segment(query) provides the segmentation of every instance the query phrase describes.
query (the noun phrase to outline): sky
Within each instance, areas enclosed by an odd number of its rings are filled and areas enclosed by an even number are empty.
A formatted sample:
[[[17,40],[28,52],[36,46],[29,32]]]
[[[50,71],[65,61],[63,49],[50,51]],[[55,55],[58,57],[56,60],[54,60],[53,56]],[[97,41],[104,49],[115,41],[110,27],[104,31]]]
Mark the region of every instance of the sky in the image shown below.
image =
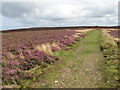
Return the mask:
[[[2,2],[0,2],[0,20],[1,18],[0,25],[0,30],[4,30],[20,28],[37,27],[53,27],[70,26],[101,26],[99,25],[106,26],[111,26],[118,25],[118,4],[119,0],[2,0]]]

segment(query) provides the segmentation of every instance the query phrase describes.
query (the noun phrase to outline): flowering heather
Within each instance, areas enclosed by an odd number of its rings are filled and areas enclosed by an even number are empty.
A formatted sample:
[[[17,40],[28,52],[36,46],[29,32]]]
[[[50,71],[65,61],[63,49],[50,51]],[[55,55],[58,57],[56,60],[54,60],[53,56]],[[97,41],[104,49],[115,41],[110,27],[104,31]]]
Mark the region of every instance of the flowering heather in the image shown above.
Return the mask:
[[[19,79],[19,76],[12,76],[11,79],[15,79],[13,80],[18,79]]]
[[[66,38],[63,42],[63,44],[70,45],[76,42],[74,42],[74,41],[69,38],[67,40]]]
[[[13,83],[14,80],[20,78],[20,69],[18,68],[14,69],[8,68],[3,68],[2,71],[2,81],[7,84],[8,83]]]
[[[59,47],[60,45],[61,49],[65,50],[69,49],[67,47],[67,45],[60,43],[59,42]]]
[[[50,57],[47,57],[47,62],[52,63],[50,62],[54,62],[54,59]]]
[[[28,49],[28,47],[24,45],[21,44],[17,46],[21,47],[19,48],[24,50],[27,49]]]
[[[77,36],[81,37],[84,37],[86,35],[84,34],[81,34]]]
[[[14,65],[19,65],[21,63],[18,61],[9,61],[9,64]]]
[[[9,70],[5,73],[10,74],[15,74],[17,71],[13,69],[14,70]]]
[[[73,37],[73,34],[71,34],[67,36],[72,37]]]
[[[109,30],[109,32],[108,33],[112,36],[116,38],[120,38],[120,34],[119,36],[120,32],[120,30]]]
[[[35,56],[37,56],[42,57],[40,56],[44,57],[46,54],[44,52],[37,50],[32,50],[32,54]]]
[[[18,78],[18,76],[20,76],[21,71],[29,70],[33,68],[37,65],[42,65],[40,66],[46,67],[42,62],[46,63],[44,62],[46,62],[50,64],[51,63],[55,61],[56,59],[55,57],[49,56],[44,53],[44,52],[36,50],[30,50],[32,51],[28,50],[22,50],[22,55],[25,57],[22,59],[21,60],[20,55],[16,55],[16,56],[13,60],[9,60],[9,56],[7,59],[7,56],[6,57],[5,61],[4,59],[3,62],[3,68],[7,68],[5,69],[3,69],[3,76],[4,74],[3,80],[4,84],[6,82],[12,83],[12,81],[10,81]],[[28,78],[31,76],[27,75],[29,76],[24,76],[24,74],[22,75],[25,77],[19,77],[20,80],[21,79]],[[6,53],[3,55],[8,55]]]
[[[5,50],[7,50],[8,47],[13,47],[13,45],[17,45],[22,47],[22,45],[24,45],[28,47],[32,47],[31,48],[35,45],[40,45],[44,43],[50,43],[52,41],[58,41],[62,40],[65,36],[71,35],[76,33],[76,31],[74,30],[69,30],[71,31],[65,30],[48,30],[50,31],[45,30],[42,30],[38,31],[27,31],[21,32],[7,33],[3,33],[2,36],[2,40],[3,38],[2,42],[2,46],[4,47],[1,47]]]
[[[50,45],[50,50],[51,48],[53,53],[54,52],[60,50],[68,50],[68,46],[69,46],[79,39],[74,38],[73,35],[77,32],[73,30],[53,30],[46,31],[46,30],[40,31],[27,31],[21,32],[7,33],[3,33],[2,52],[2,68],[3,66],[2,73],[3,77],[2,78],[4,84],[13,84],[15,80],[17,83],[20,82],[19,80],[29,79],[35,76],[32,76],[32,74],[28,73],[26,75],[26,71],[28,71],[32,69],[37,66],[41,66],[42,68],[46,68],[48,64],[54,63],[57,60],[59,60],[59,58],[53,55],[49,55],[44,52],[45,51],[40,50],[36,50],[35,46],[39,45],[40,46],[44,44],[45,43],[49,43]],[[53,45],[53,42],[57,42],[57,45]],[[47,49],[48,51],[48,48]]]
[[[52,51],[54,52],[59,50],[60,49],[54,46],[51,46]]]

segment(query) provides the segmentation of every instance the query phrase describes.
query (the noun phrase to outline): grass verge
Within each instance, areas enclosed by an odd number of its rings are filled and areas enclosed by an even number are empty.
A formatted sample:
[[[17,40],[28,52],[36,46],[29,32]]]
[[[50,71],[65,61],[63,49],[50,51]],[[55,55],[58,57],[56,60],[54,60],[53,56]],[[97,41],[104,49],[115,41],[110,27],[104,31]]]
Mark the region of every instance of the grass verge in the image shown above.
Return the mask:
[[[100,86],[103,88],[116,88],[120,86],[118,82],[119,82],[119,74],[118,67],[119,69],[118,62],[118,53],[119,55],[118,50],[119,49],[117,44],[116,44],[114,40],[107,32],[103,31],[103,34],[101,40],[101,50],[102,50],[104,54],[105,60],[103,61],[104,65],[101,66],[103,66],[102,69],[104,72],[104,83]]]

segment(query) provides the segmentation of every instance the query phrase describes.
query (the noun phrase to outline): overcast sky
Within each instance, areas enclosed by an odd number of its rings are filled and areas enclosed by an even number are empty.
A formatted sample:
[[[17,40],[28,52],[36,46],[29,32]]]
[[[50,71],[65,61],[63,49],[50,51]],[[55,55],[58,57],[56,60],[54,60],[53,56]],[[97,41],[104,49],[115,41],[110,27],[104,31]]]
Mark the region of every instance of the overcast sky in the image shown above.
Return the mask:
[[[80,26],[85,25],[118,25],[118,1],[120,0],[37,0],[39,1],[35,0],[9,0],[9,2],[6,0],[2,0],[2,2],[0,2],[0,6],[2,9],[0,8],[0,16],[2,20],[2,22],[0,22],[0,26],[2,23],[2,27],[0,27],[0,29],[10,29],[28,27],[34,27],[57,26],[71,26],[76,25]],[[30,2],[27,2],[28,1]]]

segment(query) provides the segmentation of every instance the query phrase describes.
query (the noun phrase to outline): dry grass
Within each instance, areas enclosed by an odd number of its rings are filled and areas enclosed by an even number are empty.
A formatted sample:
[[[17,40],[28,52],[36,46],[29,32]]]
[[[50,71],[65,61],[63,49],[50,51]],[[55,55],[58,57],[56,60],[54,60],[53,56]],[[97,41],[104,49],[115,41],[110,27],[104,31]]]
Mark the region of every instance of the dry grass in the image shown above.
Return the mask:
[[[101,31],[103,32],[103,38],[106,38],[106,42],[111,45],[116,45],[116,44],[113,37],[105,30]]]
[[[78,33],[86,33],[93,30],[94,29],[86,29],[82,30],[74,30]]]
[[[14,56],[13,54],[9,52],[8,55],[11,59],[14,59],[15,58],[15,54]]]
[[[53,46],[57,48],[59,50],[61,50],[60,46],[57,44],[59,43],[53,42],[52,45]]]
[[[105,31],[114,30],[119,30],[117,29],[100,29],[103,30],[107,30]]]
[[[114,38],[115,42],[120,42],[120,39],[118,38]]]
[[[21,53],[20,58],[23,59],[24,59],[24,57],[21,49],[20,51],[19,49],[20,55]]]
[[[76,33],[76,34],[72,36],[75,38],[79,38],[78,34]]]
[[[35,47],[36,49],[44,52],[49,55],[53,55],[52,48],[51,50],[51,45],[49,43],[45,43],[41,45],[38,45]]]
[[[47,54],[49,55],[53,55],[52,49],[51,46],[53,46],[57,48],[58,50],[62,50],[61,49],[57,42],[52,42],[52,44],[48,43],[45,43],[41,45],[38,45],[34,48],[41,51],[42,51]]]
[[[110,36],[110,40],[117,42],[120,42],[120,39],[118,38],[116,38],[110,35],[109,33],[110,31],[108,30],[119,30],[117,29],[102,29],[104,33],[106,33],[109,38]]]

